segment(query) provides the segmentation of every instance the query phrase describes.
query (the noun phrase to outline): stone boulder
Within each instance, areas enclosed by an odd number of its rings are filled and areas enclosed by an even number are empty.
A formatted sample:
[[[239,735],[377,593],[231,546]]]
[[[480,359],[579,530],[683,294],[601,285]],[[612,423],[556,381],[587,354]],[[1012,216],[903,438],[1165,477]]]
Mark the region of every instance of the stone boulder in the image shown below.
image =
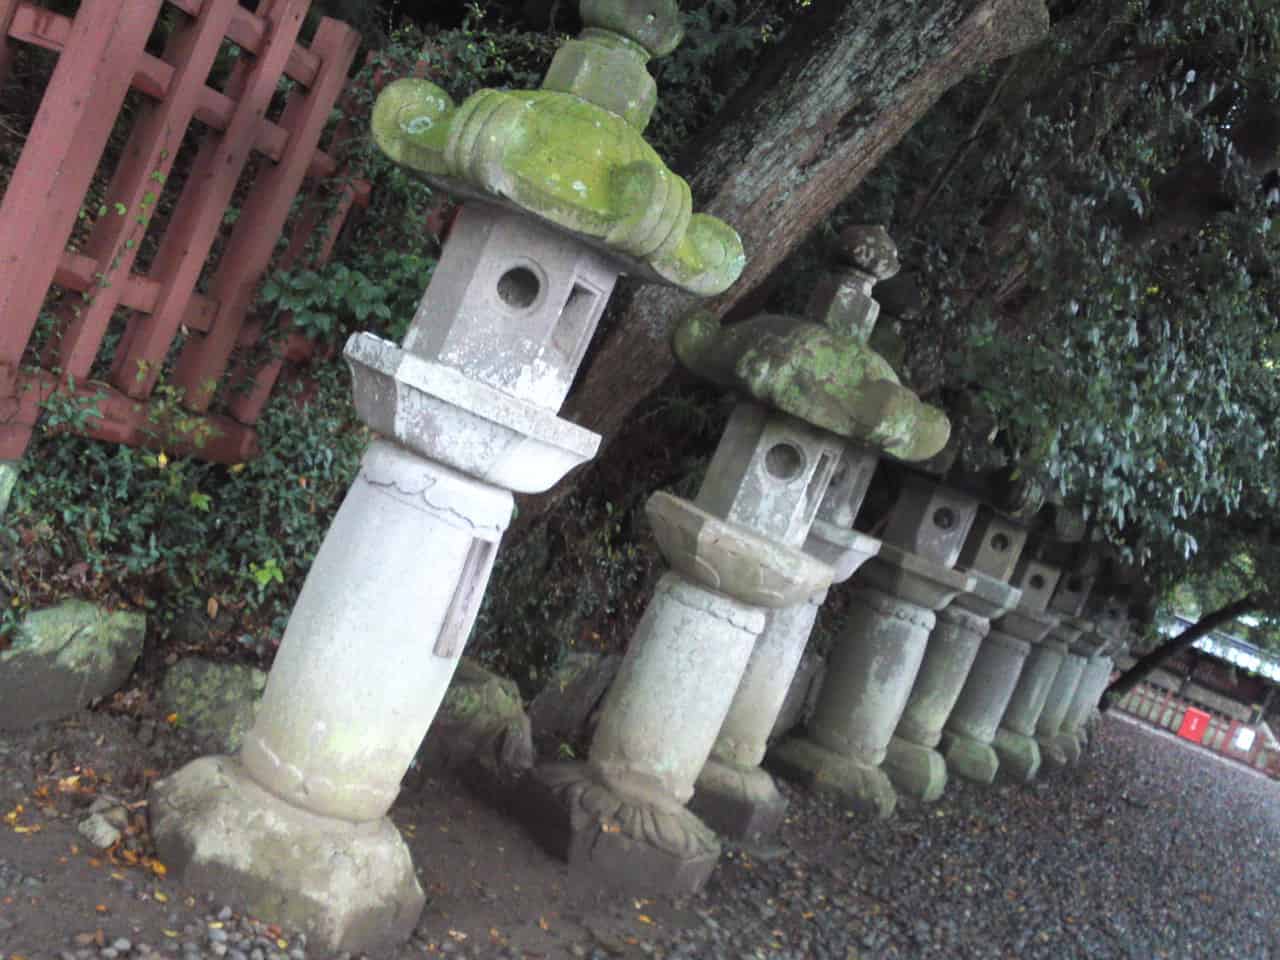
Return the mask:
[[[247,665],[216,662],[196,657],[181,660],[166,671],[160,687],[160,701],[166,713],[178,714],[177,726],[189,735],[207,752],[232,753],[240,748],[243,738],[252,725],[258,704],[266,687],[267,673]]]
[[[413,790],[424,778],[440,772],[453,772],[481,791],[502,790],[522,777],[533,766],[534,756],[530,724],[518,689],[514,682],[491,672],[465,656],[460,661],[449,688],[418,753],[405,785]]]
[[[71,714],[118,690],[132,671],[142,651],[146,624],[144,613],[106,610],[84,600],[70,600],[26,615],[14,644],[0,652],[0,730],[25,729],[40,721],[57,719]]]
[[[589,741],[598,709],[621,664],[621,656],[572,651],[555,670],[547,683],[532,701],[528,711],[535,745],[541,755],[557,758],[562,743],[574,747]]]

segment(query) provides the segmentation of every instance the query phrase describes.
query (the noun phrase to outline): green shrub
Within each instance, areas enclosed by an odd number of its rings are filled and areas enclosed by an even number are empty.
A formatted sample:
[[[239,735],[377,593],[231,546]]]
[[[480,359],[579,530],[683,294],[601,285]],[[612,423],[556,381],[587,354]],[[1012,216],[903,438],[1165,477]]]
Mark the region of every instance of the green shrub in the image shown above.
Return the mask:
[[[354,418],[346,378],[336,364],[314,370],[315,394],[305,407],[297,404],[298,383],[278,391],[258,424],[262,455],[248,463],[225,466],[172,455],[162,449],[144,450],[82,438],[65,431],[99,415],[94,404],[54,397],[27,453],[7,514],[4,535],[17,560],[2,580],[12,610],[43,606],[71,593],[150,609],[163,624],[185,609],[223,609],[236,618],[244,629],[278,634],[334,512],[353,476],[369,434]],[[155,440],[162,444],[180,400],[175,391],[162,391],[154,414]]]

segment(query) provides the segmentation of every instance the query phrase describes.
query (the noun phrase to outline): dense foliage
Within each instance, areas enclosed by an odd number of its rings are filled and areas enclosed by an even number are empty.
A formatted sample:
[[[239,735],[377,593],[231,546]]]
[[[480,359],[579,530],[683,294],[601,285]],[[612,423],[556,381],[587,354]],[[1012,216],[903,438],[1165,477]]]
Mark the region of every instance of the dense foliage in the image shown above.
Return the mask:
[[[1014,480],[1041,484],[1051,496],[1081,502],[1098,536],[1127,547],[1164,586],[1217,572],[1228,557],[1250,572],[1249,589],[1270,591],[1270,533],[1280,463],[1273,428],[1280,401],[1275,364],[1280,350],[1274,214],[1278,201],[1280,8],[1270,0],[1079,2],[1055,2],[1052,40],[957,91],[925,120],[852,206],[851,214],[883,218],[893,226],[924,299],[920,320],[904,329],[914,379],[957,410],[977,411],[964,458],[979,468],[1002,464]]]

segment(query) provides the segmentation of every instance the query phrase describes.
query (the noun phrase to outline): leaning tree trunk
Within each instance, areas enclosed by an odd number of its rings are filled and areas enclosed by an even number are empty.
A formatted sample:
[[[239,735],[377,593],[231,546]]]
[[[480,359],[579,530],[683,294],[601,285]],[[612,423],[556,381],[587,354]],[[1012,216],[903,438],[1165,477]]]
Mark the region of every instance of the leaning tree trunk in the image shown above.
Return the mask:
[[[728,292],[702,306],[722,316],[763,281],[796,246],[865,177],[944,92],[975,69],[1024,49],[1046,34],[1049,20],[1044,0],[833,0],[813,5],[763,71],[721,113],[683,161],[700,208],[731,223],[742,235],[749,259],[742,277]],[[645,287],[634,295],[615,319],[566,405],[565,416],[611,439],[635,406],[661,384],[674,365],[668,341],[673,325],[696,301],[670,288]],[[524,522],[544,510],[573,486],[562,482],[555,494],[521,504]]]
[[[1116,702],[1121,699],[1150,673],[1179,651],[1191,645],[1197,640],[1223,625],[1260,607],[1260,597],[1251,594],[1207,615],[1175,637],[1138,659],[1134,665],[1119,677],[1106,689],[1099,705],[1104,713]]]

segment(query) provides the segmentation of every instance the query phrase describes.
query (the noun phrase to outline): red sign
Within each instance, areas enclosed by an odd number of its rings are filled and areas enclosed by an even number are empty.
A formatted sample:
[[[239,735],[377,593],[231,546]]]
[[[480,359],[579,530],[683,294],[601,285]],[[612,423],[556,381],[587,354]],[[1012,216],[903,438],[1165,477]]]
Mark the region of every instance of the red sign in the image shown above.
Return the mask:
[[[1204,736],[1207,731],[1210,719],[1210,715],[1200,710],[1193,708],[1188,708],[1185,713],[1180,727],[1178,731],[1178,736],[1198,743],[1202,741]]]

